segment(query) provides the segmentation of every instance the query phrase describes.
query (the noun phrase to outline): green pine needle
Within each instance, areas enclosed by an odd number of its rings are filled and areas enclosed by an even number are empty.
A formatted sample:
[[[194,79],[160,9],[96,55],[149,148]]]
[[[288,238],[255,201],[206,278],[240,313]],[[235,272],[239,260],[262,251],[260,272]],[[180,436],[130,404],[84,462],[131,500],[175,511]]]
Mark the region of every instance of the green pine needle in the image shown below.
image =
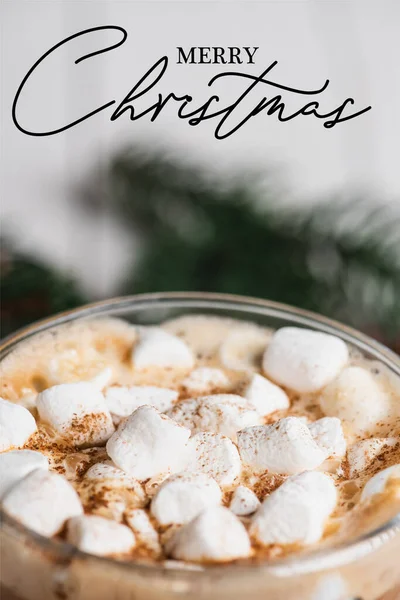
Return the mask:
[[[229,185],[215,178],[206,177],[197,170],[161,157],[132,151],[119,156],[112,167],[111,190],[113,204],[117,212],[142,236],[144,247],[141,258],[127,278],[122,291],[128,293],[175,290],[215,291],[251,295],[296,305],[336,318],[395,343],[400,335],[400,216],[372,201],[354,198],[334,198],[307,209],[282,208],[282,203],[276,190],[270,191],[250,177],[243,177],[240,185],[236,181]]]

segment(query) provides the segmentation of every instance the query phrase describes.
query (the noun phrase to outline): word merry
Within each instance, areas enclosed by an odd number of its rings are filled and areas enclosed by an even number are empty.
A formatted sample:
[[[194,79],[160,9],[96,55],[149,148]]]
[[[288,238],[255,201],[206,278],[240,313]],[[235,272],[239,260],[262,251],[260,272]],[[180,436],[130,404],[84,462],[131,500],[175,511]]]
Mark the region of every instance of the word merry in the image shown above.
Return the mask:
[[[241,48],[237,47],[229,47],[225,48],[221,47],[191,47],[186,55],[184,51],[181,47],[177,47],[178,53],[178,57],[177,64],[187,63],[194,64],[243,64],[245,61],[248,64],[255,64],[253,59],[258,47],[253,47],[252,52],[250,51],[250,47],[245,47]],[[239,58],[244,55],[244,59]]]

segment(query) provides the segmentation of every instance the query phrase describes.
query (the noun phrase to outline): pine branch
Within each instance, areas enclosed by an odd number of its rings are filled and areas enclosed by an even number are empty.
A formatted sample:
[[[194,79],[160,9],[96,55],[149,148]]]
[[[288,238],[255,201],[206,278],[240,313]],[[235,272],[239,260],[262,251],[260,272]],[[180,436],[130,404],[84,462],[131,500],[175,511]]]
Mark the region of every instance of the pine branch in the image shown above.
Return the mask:
[[[1,247],[1,287],[2,291],[1,312],[1,321],[2,327],[1,336],[7,335],[13,331],[30,323],[62,311],[74,308],[88,301],[81,293],[76,283],[70,278],[20,253],[14,251],[6,240],[2,240]]]
[[[294,208],[282,210],[279,193],[266,191],[261,199],[258,182],[253,174],[229,185],[215,178],[206,177],[197,170],[161,157],[131,152],[118,157],[113,166],[111,187],[115,209],[144,235],[144,251],[141,260],[127,279],[123,292],[178,290],[216,291],[252,295],[293,304],[334,317],[394,342],[400,335],[400,216],[372,201],[355,198],[333,198],[310,209]]]

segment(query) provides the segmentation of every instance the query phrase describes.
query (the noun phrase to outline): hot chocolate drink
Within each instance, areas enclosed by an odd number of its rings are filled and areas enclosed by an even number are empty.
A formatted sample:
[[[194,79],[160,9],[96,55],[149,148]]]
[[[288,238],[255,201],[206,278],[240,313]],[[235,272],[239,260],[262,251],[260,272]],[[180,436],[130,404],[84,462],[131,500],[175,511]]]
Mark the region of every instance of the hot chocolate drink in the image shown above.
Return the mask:
[[[5,518],[64,547],[73,547],[88,554],[148,568],[202,572],[218,568],[240,569],[300,560],[315,552],[341,548],[385,524],[400,511],[400,379],[383,364],[366,356],[337,336],[303,327],[287,326],[274,329],[221,316],[194,314],[169,319],[155,326],[138,326],[113,317],[80,320],[40,333],[17,346],[1,363],[0,439],[1,500]],[[338,591],[333,600],[349,599],[350,579],[313,579],[313,600],[324,599],[323,585]],[[176,597],[153,594],[149,598]]]

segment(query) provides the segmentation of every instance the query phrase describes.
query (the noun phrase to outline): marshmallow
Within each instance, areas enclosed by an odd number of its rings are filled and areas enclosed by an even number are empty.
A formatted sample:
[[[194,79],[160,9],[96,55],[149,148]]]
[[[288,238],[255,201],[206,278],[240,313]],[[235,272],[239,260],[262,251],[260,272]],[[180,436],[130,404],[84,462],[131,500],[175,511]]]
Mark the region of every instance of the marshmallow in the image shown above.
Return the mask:
[[[124,486],[128,487],[133,486],[137,483],[137,480],[112,464],[112,461],[101,463],[96,463],[89,468],[85,474],[85,478],[88,479],[101,481],[102,480],[111,480],[117,487]]]
[[[149,405],[154,407],[161,412],[164,412],[171,408],[173,403],[178,397],[178,392],[169,389],[152,386],[134,386],[130,387],[120,386],[112,386],[105,392],[105,400],[108,408],[111,414],[123,418],[127,417],[133,413],[138,407],[145,405]]]
[[[326,521],[335,508],[337,500],[337,492],[332,479],[326,474],[319,472],[306,472],[290,477],[277,489],[270,494],[263,502],[253,518],[249,534],[259,543],[264,545],[275,544],[283,545],[296,543],[305,544],[311,544],[317,542],[322,537]]]
[[[271,378],[279,384],[300,393],[314,392],[322,388],[335,378],[346,364],[349,356],[346,344],[340,339],[334,336],[306,329],[291,327],[285,327],[280,329],[273,335],[270,343],[265,352],[263,359],[263,371]]]
[[[390,415],[390,399],[374,378],[370,372],[363,368],[355,366],[350,366],[343,370],[341,374],[324,389],[320,396],[320,405],[324,413],[329,416],[335,416],[350,424],[354,432],[372,432],[380,422],[387,420]]]
[[[82,502],[84,506],[90,513],[115,520],[121,522],[126,509],[141,508],[148,503],[148,499],[142,486],[135,478],[127,474],[108,461],[103,463],[98,463],[89,468],[79,485],[79,491]]]
[[[255,410],[250,407],[246,399],[233,394],[219,394],[215,395],[205,396],[194,399],[190,399],[179,402],[168,412],[168,415],[182,425],[190,428],[193,434],[203,431],[217,433],[221,433],[231,438],[235,441],[239,430],[249,426],[256,425],[261,423],[261,418]]]
[[[15,447],[20,447],[24,445],[32,434],[37,430],[35,419],[27,409],[21,406],[0,398],[0,451],[5,451]]]
[[[290,404],[287,394],[278,386],[274,384],[264,377],[258,374],[253,374],[245,388],[243,395],[261,416],[265,416],[275,411],[287,409]]]
[[[136,369],[144,369],[148,367],[174,368],[189,369],[194,367],[194,357],[188,346],[179,338],[157,327],[142,328],[139,335],[139,340],[132,350],[132,361]]]
[[[93,465],[86,471],[85,476],[86,479],[99,480],[99,481],[109,479],[115,481],[117,486],[122,485],[128,485],[132,482],[137,482],[137,480],[126,473],[122,470],[112,464],[112,461],[105,462],[100,462]]]
[[[153,552],[158,556],[161,552],[161,546],[159,540],[158,534],[151,522],[145,510],[141,509],[134,509],[126,512],[125,517],[126,521],[133,531],[134,531],[137,542],[141,544]]]
[[[376,458],[388,448],[392,448],[399,442],[398,438],[371,438],[360,441],[354,444],[348,449],[347,456],[349,471],[349,477],[352,478],[359,476],[362,472],[372,465]]]
[[[167,553],[177,559],[198,562],[205,560],[219,562],[224,562],[241,558],[245,558],[251,556],[251,544],[245,528],[238,518],[228,509],[220,506],[208,507],[192,521],[178,530],[167,545]]]
[[[183,524],[188,522],[198,515],[201,511],[208,507],[220,504],[222,497],[221,491],[217,483],[212,479],[201,473],[196,474],[186,473],[182,473],[172,476],[165,481],[159,488],[151,502],[151,513],[161,525],[176,524]]]
[[[24,478],[27,474],[36,469],[43,469],[48,470],[49,464],[47,458],[39,452],[28,450],[14,450],[0,454],[0,500],[4,497],[7,492],[20,480]]]
[[[187,442],[190,436],[190,431],[166,416],[160,413],[153,407],[145,405],[140,407],[124,422],[120,426],[107,442],[107,452],[115,464],[126,472],[139,480],[144,480],[169,470],[176,471],[181,469]]]
[[[143,508],[147,504],[148,500],[142,489],[138,487],[132,488],[116,485],[118,480],[92,480],[84,479],[79,484],[79,492],[83,506],[86,512],[121,522],[127,509]]]
[[[82,514],[83,510],[79,497],[72,485],[62,476],[40,468],[31,472],[12,487],[3,500],[3,508],[8,514],[28,528],[44,536],[52,536],[58,533],[69,518]]]
[[[229,387],[229,380],[225,373],[219,369],[208,367],[201,367],[194,370],[182,381],[182,385],[188,393],[194,395],[207,394],[217,389],[223,389]]]
[[[296,417],[286,417],[271,425],[251,427],[244,429],[238,433],[238,443],[240,455],[244,463],[259,471],[267,470],[274,473],[291,475],[316,468],[327,458],[327,451],[319,446],[314,440],[306,424],[300,419]]]
[[[97,463],[88,469],[84,477],[88,480],[102,481],[107,482],[107,487],[122,488],[130,490],[135,497],[137,506],[146,504],[146,495],[140,483],[133,477],[129,475],[114,465],[106,463]]]
[[[203,432],[195,434],[189,441],[187,454],[188,460],[186,467],[187,471],[201,472],[214,479],[220,485],[230,485],[239,477],[241,470],[241,460],[237,448],[229,438],[221,434],[216,434],[208,432]]]
[[[93,383],[87,382],[72,383],[56,385],[45,390],[38,395],[37,402],[37,407],[41,420],[50,424],[60,435],[71,438],[74,443],[79,446],[94,446],[103,444],[113,432],[114,428],[111,417],[102,394]]]
[[[99,516],[91,515],[77,516],[69,520],[67,526],[67,541],[72,544],[78,547],[81,551],[99,556],[104,556],[127,553],[135,547],[136,543],[135,537],[133,533],[127,526]]]
[[[260,502],[257,497],[252,490],[244,486],[238,486],[234,492],[230,503],[229,508],[235,515],[240,516],[246,516],[251,514],[255,512],[260,506]]]
[[[229,333],[220,348],[219,356],[223,366],[231,370],[249,372],[256,371],[259,367],[263,353],[270,337],[270,333],[253,324],[246,323],[236,327]]]
[[[341,457],[345,455],[346,451],[346,440],[345,440],[341,424],[340,419],[333,417],[324,417],[308,425],[308,428],[314,440],[321,449],[326,451],[328,457]]]
[[[390,482],[394,480],[396,485],[395,492],[396,497],[400,499],[400,463],[389,467],[377,473],[367,482],[362,491],[360,499],[360,503],[368,502],[375,496],[384,492]]]

